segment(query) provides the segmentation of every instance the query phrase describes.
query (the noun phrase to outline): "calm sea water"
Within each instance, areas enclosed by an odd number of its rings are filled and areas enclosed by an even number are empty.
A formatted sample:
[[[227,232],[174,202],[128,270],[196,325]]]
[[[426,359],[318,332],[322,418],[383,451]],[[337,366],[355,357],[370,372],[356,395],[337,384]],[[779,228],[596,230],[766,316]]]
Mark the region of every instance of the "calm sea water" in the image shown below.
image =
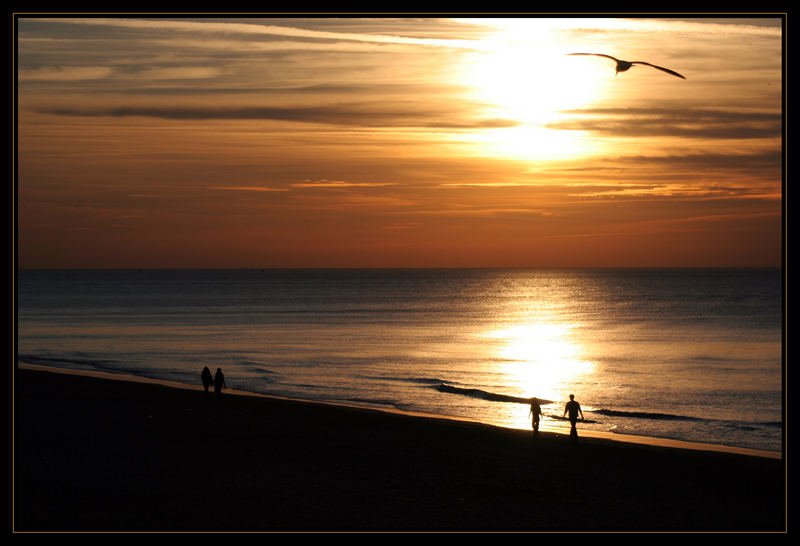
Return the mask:
[[[560,416],[570,393],[581,403],[587,421],[580,428],[779,451],[782,446],[782,279],[780,270],[688,269],[640,270],[156,270],[134,271],[19,271],[17,361],[73,369],[104,371],[198,384],[201,367],[223,368],[229,388],[291,397],[456,416],[516,428],[530,428],[526,398],[543,399],[544,426],[566,427]]]

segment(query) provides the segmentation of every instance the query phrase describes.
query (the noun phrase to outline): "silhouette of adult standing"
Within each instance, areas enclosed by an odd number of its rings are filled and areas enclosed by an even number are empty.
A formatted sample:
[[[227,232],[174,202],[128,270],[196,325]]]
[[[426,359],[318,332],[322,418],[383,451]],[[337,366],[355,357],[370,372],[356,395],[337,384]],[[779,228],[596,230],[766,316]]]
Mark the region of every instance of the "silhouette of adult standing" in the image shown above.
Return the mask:
[[[542,411],[538,399],[534,397],[535,398],[531,398],[531,406],[530,410],[529,415],[532,415],[532,424],[534,438],[538,433],[540,418]]]
[[[213,382],[213,379],[210,371],[207,366],[203,368],[201,374],[201,378],[204,389],[206,396],[208,396],[209,388]]]
[[[570,423],[571,423],[570,437],[577,440],[577,433],[576,424],[579,414],[582,421],[584,418],[580,404],[574,400],[574,394],[569,394],[570,401],[566,403],[564,411],[565,417],[568,413]]]
[[[223,374],[221,368],[218,368],[214,377],[214,389],[217,394],[221,394],[223,389],[225,386],[225,379]]]

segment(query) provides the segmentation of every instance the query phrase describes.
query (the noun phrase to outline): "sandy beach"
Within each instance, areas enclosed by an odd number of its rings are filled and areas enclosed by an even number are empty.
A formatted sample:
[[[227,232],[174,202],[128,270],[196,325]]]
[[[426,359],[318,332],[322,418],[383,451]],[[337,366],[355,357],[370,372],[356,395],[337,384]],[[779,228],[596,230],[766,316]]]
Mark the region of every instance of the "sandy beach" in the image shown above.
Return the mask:
[[[252,396],[204,394],[200,385],[193,389],[20,369],[14,377],[12,530],[16,532],[363,532],[785,532],[787,527],[785,460],[766,457],[630,443],[583,436],[575,443],[562,434],[541,431],[535,440],[531,433],[468,422],[391,414],[370,410]]]

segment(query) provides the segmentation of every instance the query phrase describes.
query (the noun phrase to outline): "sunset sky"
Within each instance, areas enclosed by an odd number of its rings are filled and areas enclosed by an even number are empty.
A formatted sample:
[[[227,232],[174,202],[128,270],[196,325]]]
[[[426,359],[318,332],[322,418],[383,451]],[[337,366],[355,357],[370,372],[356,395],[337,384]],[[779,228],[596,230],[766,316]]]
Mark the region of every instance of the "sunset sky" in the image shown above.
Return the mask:
[[[782,261],[782,18],[690,19],[515,17],[511,18],[201,17],[18,17],[17,52],[18,266],[22,268],[464,267],[779,266]],[[686,76],[684,80],[640,64],[617,75],[609,58],[565,55],[574,52],[593,52],[665,66]]]

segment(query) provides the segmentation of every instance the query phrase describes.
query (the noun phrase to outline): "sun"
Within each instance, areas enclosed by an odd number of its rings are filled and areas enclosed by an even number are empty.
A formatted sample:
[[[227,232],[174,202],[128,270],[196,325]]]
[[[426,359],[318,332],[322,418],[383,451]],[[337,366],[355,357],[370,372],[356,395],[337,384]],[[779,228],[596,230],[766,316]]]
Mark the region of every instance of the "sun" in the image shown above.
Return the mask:
[[[601,78],[593,70],[578,69],[570,65],[567,45],[559,42],[554,32],[538,21],[531,27],[515,26],[501,30],[486,40],[483,50],[473,55],[461,74],[461,83],[470,89],[470,98],[496,116],[516,122],[516,127],[484,131],[487,146],[498,152],[503,152],[517,157],[548,158],[582,155],[587,152],[588,141],[584,132],[553,129],[553,124],[571,116],[569,111],[584,108],[601,99],[607,91],[608,72],[603,72]]]
[[[557,120],[561,111],[585,106],[598,94],[598,80],[570,69],[560,52],[535,49],[521,45],[514,45],[486,55],[472,68],[469,84],[474,88],[477,99],[490,102],[517,121],[525,123],[545,124]]]

